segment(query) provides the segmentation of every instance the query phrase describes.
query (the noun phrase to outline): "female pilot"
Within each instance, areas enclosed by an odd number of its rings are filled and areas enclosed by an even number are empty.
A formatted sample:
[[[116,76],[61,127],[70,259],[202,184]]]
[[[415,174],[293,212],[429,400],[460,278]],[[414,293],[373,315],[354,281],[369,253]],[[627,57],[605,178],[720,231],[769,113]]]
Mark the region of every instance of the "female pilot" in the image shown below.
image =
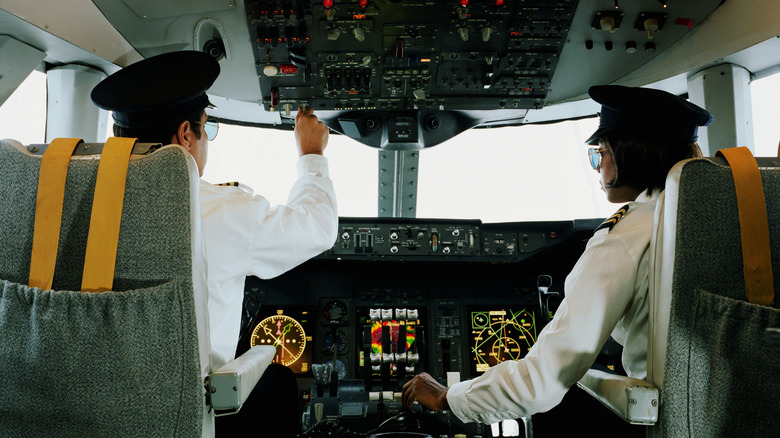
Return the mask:
[[[698,126],[708,126],[714,119],[709,112],[679,97],[659,90],[618,86],[594,86],[589,89],[590,97],[602,105],[598,129],[586,142],[597,146],[588,150],[591,165],[600,175],[600,182],[609,202],[626,204],[597,229],[565,282],[565,297],[550,323],[542,330],[536,343],[525,357],[518,361],[507,361],[491,368],[480,377],[445,387],[425,373],[416,376],[403,386],[403,402],[408,408],[415,400],[433,410],[449,409],[463,422],[480,422],[488,424],[547,411],[559,404],[572,386],[586,373],[610,336],[623,346],[622,363],[628,376],[640,379],[646,379],[648,315],[648,251],[656,202],[664,186],[667,173],[675,163],[683,159],[702,156],[696,143]],[[575,421],[564,420],[575,427],[583,427]]]

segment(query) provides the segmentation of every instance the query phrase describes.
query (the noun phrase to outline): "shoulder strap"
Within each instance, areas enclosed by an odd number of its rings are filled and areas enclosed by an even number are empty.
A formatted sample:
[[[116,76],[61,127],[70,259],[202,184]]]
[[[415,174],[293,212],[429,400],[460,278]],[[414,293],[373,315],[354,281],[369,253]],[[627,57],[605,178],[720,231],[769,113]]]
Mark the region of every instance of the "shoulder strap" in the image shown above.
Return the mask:
[[[102,292],[112,289],[117,251],[129,158],[136,139],[112,137],[105,144],[98,169],[87,243],[81,290],[87,292]]]
[[[66,179],[70,158],[76,147],[83,140],[71,138],[59,138],[53,140],[43,155],[39,170],[39,174],[30,269],[29,286],[48,290],[51,289],[55,269],[61,224]]]
[[[747,298],[752,303],[768,306],[772,304],[775,295],[768,226],[765,199],[761,177],[756,160],[746,147],[731,148],[719,150],[716,154],[726,159],[730,166],[733,176],[737,195],[743,258],[743,269]]]

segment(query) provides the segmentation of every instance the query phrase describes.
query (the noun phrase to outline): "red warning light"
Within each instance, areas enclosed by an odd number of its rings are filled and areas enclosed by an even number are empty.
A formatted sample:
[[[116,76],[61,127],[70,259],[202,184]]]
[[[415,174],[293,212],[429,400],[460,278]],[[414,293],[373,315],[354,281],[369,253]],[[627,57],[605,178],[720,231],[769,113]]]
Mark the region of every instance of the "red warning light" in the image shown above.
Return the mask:
[[[469,0],[460,0],[460,5],[466,7],[464,6],[468,6],[469,2]]]
[[[504,0],[495,0],[495,5],[498,6],[503,6],[504,4]]]
[[[687,26],[688,30],[690,30],[692,26],[692,20],[693,19],[680,17],[676,19],[675,24],[676,25]]]
[[[297,68],[295,65],[289,64],[281,64],[280,67],[280,72],[283,74],[293,74],[297,72]]]
[[[359,0],[359,7],[363,9],[365,9],[366,8],[368,4],[368,0]]]
[[[332,8],[333,6],[333,0],[323,0],[323,4],[324,8]]]

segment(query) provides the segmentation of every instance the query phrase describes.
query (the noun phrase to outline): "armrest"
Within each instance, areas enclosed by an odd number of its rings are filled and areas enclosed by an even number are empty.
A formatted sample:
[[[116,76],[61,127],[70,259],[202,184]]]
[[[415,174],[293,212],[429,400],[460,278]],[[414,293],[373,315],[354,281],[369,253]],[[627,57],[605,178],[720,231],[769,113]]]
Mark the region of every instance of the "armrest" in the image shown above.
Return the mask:
[[[217,416],[237,413],[271,362],[276,352],[275,347],[268,345],[263,346],[255,346],[239,357],[221,367],[210,376],[207,386],[210,398],[210,403]]]
[[[617,375],[594,369],[590,369],[582,379],[578,382],[578,386],[594,397],[613,412],[631,424],[646,425],[654,425],[658,419],[658,413],[659,391],[648,382],[633,378]]]

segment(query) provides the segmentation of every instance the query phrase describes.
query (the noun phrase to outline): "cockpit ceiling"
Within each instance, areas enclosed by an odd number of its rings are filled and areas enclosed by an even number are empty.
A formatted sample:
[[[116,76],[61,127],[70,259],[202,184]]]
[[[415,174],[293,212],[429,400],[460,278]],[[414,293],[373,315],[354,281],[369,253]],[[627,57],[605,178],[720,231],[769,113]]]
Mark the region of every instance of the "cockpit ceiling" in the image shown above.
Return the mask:
[[[589,85],[611,83],[646,85],[692,73],[780,33],[770,19],[780,8],[770,0],[703,0],[699,1],[661,0],[457,0],[437,1],[413,0],[192,0],[185,3],[141,0],[68,0],[69,4],[95,9],[143,58],[175,50],[206,50],[220,58],[222,74],[209,92],[218,108],[211,112],[214,117],[239,124],[288,127],[298,105],[311,105],[331,128],[368,145],[388,149],[417,149],[438,144],[443,138],[473,127],[514,125],[593,115],[598,108],[584,103]],[[136,58],[105,59],[121,67]],[[66,64],[68,59],[47,52],[48,58]],[[76,41],[69,41],[90,53],[101,55]],[[669,91],[684,93],[684,87],[669,85]],[[102,62],[94,66],[111,74]],[[78,17],[69,18],[77,27]]]

